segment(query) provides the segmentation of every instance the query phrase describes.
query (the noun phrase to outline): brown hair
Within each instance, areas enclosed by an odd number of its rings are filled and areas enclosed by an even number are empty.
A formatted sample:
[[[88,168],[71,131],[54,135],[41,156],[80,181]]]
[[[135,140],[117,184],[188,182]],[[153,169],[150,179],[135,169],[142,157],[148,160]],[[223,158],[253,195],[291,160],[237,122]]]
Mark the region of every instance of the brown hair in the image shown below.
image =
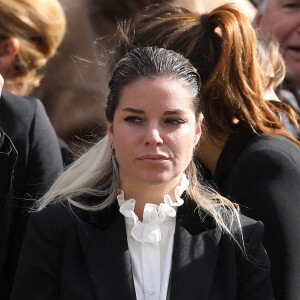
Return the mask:
[[[121,24],[117,35],[118,41],[114,55],[116,61],[127,51],[136,47],[154,45],[180,52],[191,61],[200,75],[203,86],[201,93],[201,105],[204,116],[204,124],[211,139],[220,139],[224,133],[229,134],[239,130],[240,126],[245,125],[250,127],[258,134],[262,132],[272,136],[277,134],[287,137],[300,147],[300,143],[285,130],[276,113],[285,112],[296,124],[295,113],[294,116],[283,102],[265,101],[263,97],[263,81],[264,76],[256,57],[256,35],[246,16],[230,4],[223,5],[206,14],[192,13],[184,9],[168,3],[164,5],[150,7],[143,13],[138,15],[130,22]]]
[[[14,37],[18,39],[20,44],[20,48],[14,60],[11,64],[9,75],[11,76],[5,78],[6,84],[19,87],[15,90],[20,90],[20,94],[29,94],[31,90],[40,84],[41,76],[38,71],[42,67],[47,63],[48,59],[54,55],[64,36],[66,24],[65,16],[62,8],[57,0],[50,0],[46,1],[42,0],[0,0],[0,34],[3,38]]]

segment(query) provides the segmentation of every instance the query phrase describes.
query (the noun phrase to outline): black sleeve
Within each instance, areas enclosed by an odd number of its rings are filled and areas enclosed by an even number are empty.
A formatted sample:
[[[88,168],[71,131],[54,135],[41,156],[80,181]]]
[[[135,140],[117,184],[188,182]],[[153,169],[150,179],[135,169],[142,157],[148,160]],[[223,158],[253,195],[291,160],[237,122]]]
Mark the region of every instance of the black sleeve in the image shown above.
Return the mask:
[[[26,175],[26,186],[25,190],[32,198],[39,198],[50,186],[58,175],[63,169],[63,165],[58,140],[55,132],[50,122],[43,106],[41,102],[37,99],[34,117],[31,127],[30,134],[29,154]]]
[[[1,136],[0,141],[0,279],[2,273],[8,246],[9,231],[11,222],[11,215],[13,203],[12,194],[12,185],[14,168],[17,158],[17,154],[13,144],[7,135],[6,136],[0,127]],[[1,279],[0,286],[0,294],[4,294],[2,289],[3,283]]]
[[[265,233],[263,242],[271,261],[272,268],[271,272],[275,295],[275,299],[295,300],[300,294],[300,236],[299,232],[300,224],[300,196],[299,189],[300,183],[299,152],[292,157],[283,151],[271,149],[264,149],[260,151],[254,151],[251,155],[247,155],[231,175],[232,186],[228,190],[228,194],[241,205],[242,213],[254,219],[262,221],[265,227]]]
[[[2,198],[10,187],[11,183],[11,178],[13,170],[13,146],[11,142],[4,133],[0,126],[0,180],[0,195],[2,200]],[[3,201],[1,201],[0,206],[2,202]]]
[[[238,288],[238,295],[237,299],[244,300],[272,300],[274,299],[270,273],[270,261],[262,243],[264,228],[262,222],[257,222],[253,229],[251,228],[251,233],[244,232],[245,254],[238,250],[238,280],[237,284]]]
[[[59,235],[53,227],[53,222],[45,215],[44,211],[38,213],[34,213],[30,216],[26,235],[24,241],[14,282],[11,300],[21,300],[19,299],[30,300],[50,300],[59,299],[60,269],[61,258],[60,249]]]

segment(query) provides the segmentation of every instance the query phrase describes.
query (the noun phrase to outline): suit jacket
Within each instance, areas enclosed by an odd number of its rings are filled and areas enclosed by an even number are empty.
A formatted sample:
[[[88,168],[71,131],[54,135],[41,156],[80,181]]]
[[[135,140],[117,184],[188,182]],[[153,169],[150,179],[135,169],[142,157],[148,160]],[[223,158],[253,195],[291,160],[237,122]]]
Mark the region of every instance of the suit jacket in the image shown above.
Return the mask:
[[[9,294],[18,257],[26,226],[28,208],[32,206],[33,202],[31,198],[38,199],[50,186],[56,177],[63,169],[62,160],[57,138],[53,128],[46,114],[43,106],[39,100],[32,98],[16,96],[8,92],[3,90],[0,103],[0,127],[6,133],[4,143],[0,150],[1,154],[0,191],[1,189],[0,203],[0,299],[9,299]]]
[[[294,87],[292,85],[286,78],[284,82],[281,87],[277,90],[277,92],[282,99],[282,101],[291,106],[293,110],[295,110],[300,116],[300,95],[297,89]],[[300,141],[300,130],[289,120],[284,115],[283,122],[283,123],[287,131]],[[300,120],[298,120],[299,129],[300,127]]]
[[[13,288],[12,300],[80,299],[131,300],[136,300],[134,284],[125,228],[124,218],[119,211],[117,201],[110,208],[100,212],[88,212],[61,204],[53,205],[31,216]],[[186,198],[184,205],[178,209],[169,288],[170,300],[195,299],[207,300],[260,299],[274,299],[269,274],[269,263],[267,255],[261,243],[263,232],[263,227],[262,223],[243,217],[243,226],[245,242],[250,260],[245,258],[234,242],[225,234],[216,228],[211,218],[207,216],[204,222],[195,211],[195,204]]]
[[[16,163],[17,159],[17,152],[12,142],[9,137],[5,134],[0,127],[1,136],[0,141],[0,270],[3,270],[5,259],[7,252],[9,235],[10,231],[11,217],[11,213],[13,209],[13,191],[12,187],[13,183],[13,177],[14,167]]]
[[[299,232],[300,224],[300,150],[294,143],[283,137],[271,137],[264,134],[257,135],[248,129],[244,129],[238,134],[231,135],[224,147],[218,161],[215,173],[212,179],[222,195],[229,197],[240,205],[242,213],[251,218],[263,221],[265,228],[265,233],[263,242],[271,261],[272,269],[271,273],[274,289],[275,298],[279,300],[300,300],[300,236]]]

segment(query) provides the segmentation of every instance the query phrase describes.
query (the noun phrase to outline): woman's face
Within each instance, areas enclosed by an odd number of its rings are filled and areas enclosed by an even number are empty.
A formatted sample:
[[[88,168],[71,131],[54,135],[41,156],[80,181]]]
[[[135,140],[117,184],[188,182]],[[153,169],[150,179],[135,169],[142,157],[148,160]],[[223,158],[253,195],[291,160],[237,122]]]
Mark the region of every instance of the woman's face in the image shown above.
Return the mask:
[[[124,87],[120,100],[114,115],[114,122],[109,124],[108,129],[109,138],[115,150],[116,156],[119,166],[119,170],[121,186],[152,185],[156,185],[169,184],[173,182],[177,184],[192,158],[194,148],[199,140],[201,132],[200,124],[202,120],[197,122],[192,102],[190,91],[183,82],[164,77],[154,79],[142,78]]]

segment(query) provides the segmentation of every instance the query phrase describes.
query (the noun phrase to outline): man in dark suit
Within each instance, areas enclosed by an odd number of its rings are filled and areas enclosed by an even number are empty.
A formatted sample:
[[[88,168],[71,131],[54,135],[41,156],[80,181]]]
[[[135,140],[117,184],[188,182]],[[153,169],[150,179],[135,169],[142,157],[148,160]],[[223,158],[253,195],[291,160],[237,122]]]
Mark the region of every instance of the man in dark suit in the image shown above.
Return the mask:
[[[1,299],[9,299],[9,295],[13,279],[14,271],[16,267],[28,216],[28,210],[34,204],[34,200],[39,198],[49,187],[59,173],[63,170],[62,159],[57,138],[53,128],[46,114],[42,104],[38,99],[24,97],[24,98],[16,96],[6,91],[3,91],[0,103],[0,126],[1,130],[0,145],[0,242],[0,291]]]

